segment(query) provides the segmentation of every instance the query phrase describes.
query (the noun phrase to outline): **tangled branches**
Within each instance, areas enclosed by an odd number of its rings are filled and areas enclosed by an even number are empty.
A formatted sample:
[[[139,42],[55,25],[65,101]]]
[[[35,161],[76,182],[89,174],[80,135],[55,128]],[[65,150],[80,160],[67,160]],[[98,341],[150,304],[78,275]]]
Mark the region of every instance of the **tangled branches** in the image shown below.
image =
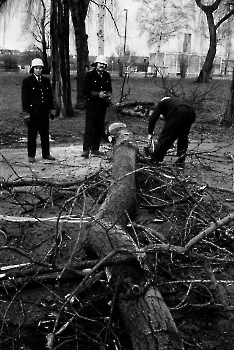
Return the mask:
[[[3,214],[0,218],[1,224],[0,232],[1,282],[0,288],[1,302],[1,344],[5,350],[23,347],[30,349],[69,349],[73,348],[88,349],[131,349],[131,344],[116,307],[116,300],[118,296],[118,282],[114,288],[110,281],[108,271],[111,265],[117,266],[125,262],[131,263],[136,257],[131,253],[112,250],[110,254],[100,260],[86,245],[88,228],[97,210],[105,199],[109,188],[114,184],[109,172],[104,170],[76,184],[56,186],[34,182],[18,188],[6,185],[1,193]],[[234,249],[233,214],[230,205],[233,200],[233,192],[216,187],[206,186],[191,175],[200,168],[197,162],[187,175],[179,173],[169,166],[155,167],[151,165],[140,165],[136,171],[138,210],[133,222],[129,216],[128,225],[128,233],[138,247],[138,251],[145,254],[151,280],[159,289],[175,320],[186,349],[209,349],[219,344],[224,349],[231,349],[233,333],[233,316],[232,312],[234,303],[233,274]],[[132,292],[138,295],[139,291],[136,285]],[[145,261],[140,262],[145,269]]]

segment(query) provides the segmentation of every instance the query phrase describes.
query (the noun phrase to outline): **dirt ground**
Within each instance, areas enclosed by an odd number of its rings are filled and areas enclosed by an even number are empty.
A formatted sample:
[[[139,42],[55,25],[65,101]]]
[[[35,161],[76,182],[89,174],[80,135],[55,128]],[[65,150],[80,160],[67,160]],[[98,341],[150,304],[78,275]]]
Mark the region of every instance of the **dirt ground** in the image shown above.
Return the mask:
[[[33,169],[33,173],[48,177],[50,172],[52,177],[59,172],[66,177],[86,173],[93,165],[95,169],[100,160],[92,158],[88,163],[80,158],[84,129],[85,111],[74,109],[74,116],[68,119],[58,118],[51,122],[50,128],[51,138],[51,152],[55,154],[57,160],[54,164],[48,161],[48,165],[40,160],[40,143],[38,139],[37,162],[34,166],[29,166],[26,155],[26,128],[23,122],[20,97],[23,74],[2,73],[0,77],[0,100],[1,104],[0,135],[1,163],[0,176],[5,179],[14,179],[22,174],[29,174]],[[198,161],[203,172],[210,166],[216,169],[222,185],[229,188],[233,186],[232,174],[233,134],[233,127],[225,128],[218,125],[221,116],[225,111],[230,95],[230,81],[218,79],[211,82],[210,86],[200,87],[190,80],[181,87],[178,79],[166,84],[167,89],[173,90],[178,95],[188,95],[197,108],[197,120],[192,130],[190,147],[191,155],[187,162],[191,165],[197,156],[195,152],[199,152],[203,159]],[[125,103],[138,101],[143,102],[152,102],[157,103],[164,92],[160,78],[155,79],[150,76],[146,79],[142,76],[133,75],[127,80],[123,90]],[[106,121],[120,121],[125,123],[128,129],[134,133],[139,145],[140,150],[143,151],[147,135],[147,118],[128,115],[121,113],[116,113],[116,109],[110,108],[107,114]],[[123,80],[115,75],[112,77],[113,83],[113,106],[120,102]],[[104,141],[102,148],[108,159],[111,155],[111,145]],[[76,79],[72,77],[72,98],[74,106],[76,101]],[[162,126],[159,121],[155,129],[156,137]],[[78,164],[78,170],[74,172],[74,164]],[[17,171],[12,171],[15,166]],[[134,106],[130,109],[134,112]]]
[[[37,270],[34,277],[26,278],[29,267],[36,266],[43,268],[55,258],[59,267],[68,264],[69,256],[73,256],[73,264],[78,264],[88,259],[82,248],[76,246],[77,236],[94,215],[110,182],[113,157],[111,144],[104,139],[101,146],[104,156],[85,160],[81,156],[85,114],[84,110],[75,110],[72,118],[59,118],[50,123],[51,152],[56,158],[56,162],[42,161],[39,144],[36,164],[28,164],[26,149],[26,129],[22,120],[20,93],[23,76],[5,73],[0,76],[0,100],[1,104],[0,133],[0,244],[9,248],[0,249],[0,271],[4,278],[6,270],[9,275],[0,286],[1,308],[1,335],[5,349],[41,350],[46,344],[46,336],[53,327],[61,304],[85,275],[84,271],[75,277],[68,271],[59,279],[57,273],[40,275]],[[226,108],[230,92],[230,81],[218,79],[205,86],[199,87],[191,80],[179,86],[179,79],[167,82],[167,87],[180,95],[187,94],[196,107],[197,119],[191,131],[189,151],[185,171],[176,175],[171,167],[175,159],[175,148],[170,149],[159,177],[165,189],[155,205],[160,207],[166,200],[177,201],[180,194],[187,195],[182,184],[188,185],[196,200],[185,214],[174,209],[147,211],[141,199],[142,193],[149,191],[150,197],[157,186],[155,175],[142,171],[138,177],[140,209],[136,221],[139,225],[145,225],[170,237],[170,243],[183,245],[197,232],[210,224],[213,216],[217,219],[234,212],[234,150],[233,127],[220,126],[219,121]],[[188,266],[176,256],[167,255],[162,269],[173,274],[172,284],[176,276],[179,280],[195,279],[188,288],[181,282],[169,289],[161,270],[157,277],[164,297],[174,312],[174,316],[186,345],[186,349],[218,349],[233,350],[233,331],[229,329],[228,306],[234,307],[232,286],[233,274],[232,267],[224,268],[217,264],[216,271],[221,281],[228,280],[230,284],[227,289],[222,281],[222,287],[228,295],[226,309],[220,311],[218,302],[213,305],[206,285],[207,271],[201,263],[194,263],[194,269],[188,271]],[[105,328],[105,318],[109,317],[107,306],[109,291],[102,280],[95,290],[91,289],[75,307],[79,315],[77,324],[82,328],[79,337],[83,349],[100,349],[99,345],[86,341],[94,338],[93,334],[101,334]],[[158,102],[164,93],[161,81],[137,76],[131,76],[124,87],[125,102],[144,102]],[[133,116],[116,107],[108,111],[107,121],[122,121],[135,136],[139,151],[143,156],[146,143],[148,116]],[[229,257],[234,253],[232,224],[224,228],[225,234],[217,231],[205,248],[207,254],[218,248],[217,255]],[[121,349],[129,349],[123,328],[114,315],[113,328],[122,345]],[[113,75],[113,104],[120,102],[122,79]],[[75,106],[76,94],[76,78],[72,77],[72,98]],[[65,338],[61,337],[56,345],[75,336],[69,327]],[[71,317],[72,308],[65,311],[60,327]],[[95,328],[90,317],[104,317]],[[159,121],[155,129],[156,138],[164,122]],[[11,285],[12,273],[23,273]],[[204,245],[200,244],[196,251],[204,253]],[[111,336],[109,347],[116,349]],[[11,267],[18,264],[23,264],[20,270]],[[185,314],[178,314],[182,304]],[[30,292],[23,292],[29,284]],[[147,166],[139,162],[139,168]],[[127,110],[136,111],[134,106]],[[152,188],[143,187],[150,183]],[[59,242],[58,253],[55,244]],[[72,349],[64,345],[63,349]],[[173,266],[170,259],[175,259]],[[159,255],[160,263],[163,257]],[[209,304],[210,308],[204,309]]]

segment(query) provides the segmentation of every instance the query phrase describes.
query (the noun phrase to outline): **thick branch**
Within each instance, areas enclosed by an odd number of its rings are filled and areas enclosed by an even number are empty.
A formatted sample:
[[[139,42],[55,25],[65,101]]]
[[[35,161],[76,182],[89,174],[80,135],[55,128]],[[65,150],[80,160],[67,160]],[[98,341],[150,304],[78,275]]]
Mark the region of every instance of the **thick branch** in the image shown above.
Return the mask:
[[[119,137],[114,148],[114,159],[112,175],[113,180],[106,199],[100,208],[95,218],[90,227],[90,233],[87,241],[88,247],[96,253],[101,258],[105,257],[112,250],[132,252],[136,259],[130,263],[124,263],[113,268],[109,267],[108,272],[113,288],[118,290],[118,306],[127,329],[131,338],[134,350],[177,349],[183,350],[183,346],[173,319],[163,299],[159,290],[152,284],[148,269],[144,267],[145,262],[144,255],[133,238],[128,233],[126,228],[128,217],[132,218],[136,211],[137,207],[135,176],[135,164],[137,151],[132,134],[125,129],[121,129]],[[118,258],[118,254],[112,258]]]

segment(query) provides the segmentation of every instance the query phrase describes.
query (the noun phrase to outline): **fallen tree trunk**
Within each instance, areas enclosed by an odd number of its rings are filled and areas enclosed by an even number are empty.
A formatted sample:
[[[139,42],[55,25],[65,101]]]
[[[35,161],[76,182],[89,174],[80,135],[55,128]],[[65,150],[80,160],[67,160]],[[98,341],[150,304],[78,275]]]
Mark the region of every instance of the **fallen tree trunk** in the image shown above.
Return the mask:
[[[129,115],[131,116],[144,118],[147,116],[147,112],[146,110],[143,114],[141,111],[136,111],[127,109],[123,109],[122,108],[121,113],[125,115]]]
[[[91,224],[87,241],[87,246],[101,258],[105,257],[114,250],[117,253],[113,256],[113,260],[120,255],[129,254],[135,255],[135,260],[113,267],[110,266],[107,273],[112,286],[117,292],[117,304],[126,327],[132,342],[132,347],[134,350],[177,349],[183,349],[183,345],[176,326],[172,317],[162,297],[160,292],[153,283],[150,273],[144,260],[144,256],[138,246],[138,242],[137,237],[131,237],[127,231],[127,221],[136,214],[137,206],[135,175],[135,167],[137,148],[134,143],[132,134],[125,129],[122,129],[114,147],[114,158],[112,174],[112,182],[106,199],[100,208]]]

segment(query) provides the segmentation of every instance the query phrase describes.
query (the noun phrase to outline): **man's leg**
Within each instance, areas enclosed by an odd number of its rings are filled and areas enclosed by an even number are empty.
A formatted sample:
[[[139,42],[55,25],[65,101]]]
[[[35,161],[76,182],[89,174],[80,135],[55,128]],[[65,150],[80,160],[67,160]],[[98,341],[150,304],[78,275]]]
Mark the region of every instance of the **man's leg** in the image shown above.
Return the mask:
[[[176,164],[183,167],[185,163],[186,153],[188,149],[189,141],[189,135],[191,127],[196,117],[195,112],[190,108],[186,109],[181,115],[180,122],[181,127],[180,127],[178,136],[177,145],[177,154],[178,160],[177,158]]]
[[[36,153],[36,149],[37,145],[36,144],[38,129],[38,123],[37,119],[36,119],[31,116],[30,124],[28,126],[28,138],[27,143],[28,157],[33,158],[35,158]]]
[[[98,113],[97,116],[95,120],[95,125],[93,137],[92,150],[94,153],[99,151],[100,144],[101,142],[101,138],[104,132],[104,126],[106,111],[106,107],[98,109]]]
[[[170,120],[166,122],[163,128],[156,144],[154,152],[152,156],[152,157],[155,161],[162,162],[168,150],[173,144],[177,138],[178,136],[178,117],[177,115],[173,115]]]
[[[87,157],[89,156],[89,153],[92,146],[93,140],[93,136],[95,125],[96,111],[92,109],[86,109],[86,115],[85,128],[83,146],[83,152],[82,156]]]
[[[41,140],[42,156],[44,158],[45,158],[50,155],[49,140],[49,117],[47,116],[41,116],[41,118],[39,126],[39,132]]]

